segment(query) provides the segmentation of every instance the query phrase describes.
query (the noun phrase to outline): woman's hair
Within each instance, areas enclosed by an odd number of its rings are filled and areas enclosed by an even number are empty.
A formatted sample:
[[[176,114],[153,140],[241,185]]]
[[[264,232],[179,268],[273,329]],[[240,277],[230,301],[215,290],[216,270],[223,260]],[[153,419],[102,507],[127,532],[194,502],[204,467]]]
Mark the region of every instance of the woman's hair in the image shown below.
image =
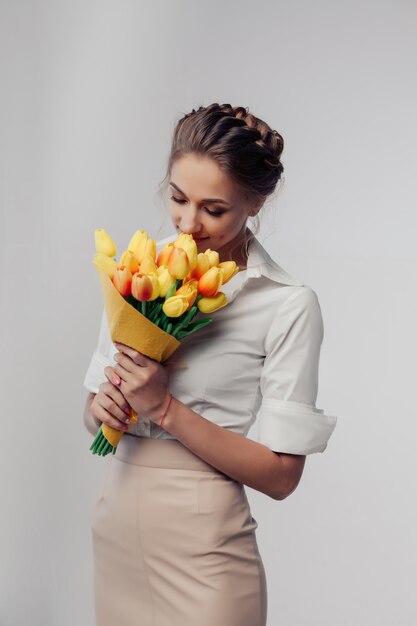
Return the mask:
[[[202,106],[187,113],[176,123],[167,165],[166,174],[160,185],[160,192],[166,192],[168,181],[172,166],[175,160],[185,155],[190,154],[212,158],[218,165],[240,188],[249,203],[255,205],[261,204],[275,191],[284,169],[280,159],[284,144],[282,136],[265,122],[251,114],[247,108],[241,106],[233,107],[229,104],[212,103],[206,107]],[[258,216],[255,231],[259,229]]]

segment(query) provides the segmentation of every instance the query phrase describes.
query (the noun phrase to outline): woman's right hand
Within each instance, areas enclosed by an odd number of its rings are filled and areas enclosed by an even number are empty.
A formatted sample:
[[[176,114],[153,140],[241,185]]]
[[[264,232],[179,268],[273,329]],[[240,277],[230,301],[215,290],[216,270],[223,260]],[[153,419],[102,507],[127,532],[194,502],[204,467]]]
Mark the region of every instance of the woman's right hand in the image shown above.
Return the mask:
[[[105,368],[104,372],[109,381],[99,384],[99,391],[95,396],[90,406],[90,413],[98,420],[117,430],[121,430],[125,432],[129,426],[129,420],[131,408],[116,384],[112,382],[113,375],[112,368]]]

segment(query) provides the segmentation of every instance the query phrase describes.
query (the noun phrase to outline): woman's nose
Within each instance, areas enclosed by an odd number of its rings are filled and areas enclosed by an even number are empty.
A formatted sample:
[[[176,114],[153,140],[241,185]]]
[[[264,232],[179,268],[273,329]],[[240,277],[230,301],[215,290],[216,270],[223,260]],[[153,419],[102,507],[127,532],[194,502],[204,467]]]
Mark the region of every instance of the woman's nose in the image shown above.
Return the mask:
[[[181,216],[178,224],[182,231],[186,234],[192,234],[201,230],[198,218],[198,214],[196,210],[190,209]]]

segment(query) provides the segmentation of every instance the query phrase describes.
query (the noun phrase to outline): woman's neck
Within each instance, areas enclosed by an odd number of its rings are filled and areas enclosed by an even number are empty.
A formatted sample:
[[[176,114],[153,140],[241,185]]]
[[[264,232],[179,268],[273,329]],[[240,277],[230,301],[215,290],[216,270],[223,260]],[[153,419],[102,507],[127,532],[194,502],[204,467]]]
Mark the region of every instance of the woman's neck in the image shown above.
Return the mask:
[[[245,231],[241,233],[233,240],[228,245],[226,250],[221,248],[218,250],[221,262],[231,260],[235,261],[240,270],[244,270],[247,269],[248,250],[250,243],[253,239],[254,235],[250,229],[246,227]]]

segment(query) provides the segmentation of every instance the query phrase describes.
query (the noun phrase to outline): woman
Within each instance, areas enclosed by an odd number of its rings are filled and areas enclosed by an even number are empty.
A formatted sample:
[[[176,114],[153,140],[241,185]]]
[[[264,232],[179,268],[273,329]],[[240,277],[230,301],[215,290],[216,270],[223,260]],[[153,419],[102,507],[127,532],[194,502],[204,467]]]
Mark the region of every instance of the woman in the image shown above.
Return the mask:
[[[314,290],[295,279],[273,261],[247,225],[248,217],[255,217],[274,190],[282,174],[283,137],[244,108],[215,103],[186,114],[176,125],[167,170],[170,214],[176,234],[157,243],[159,249],[182,233],[192,234],[201,253],[208,248],[219,251],[220,261],[235,260],[241,271],[222,287],[229,304],[213,314],[213,322],[182,341],[169,364],[162,365],[124,345],[112,345],[103,311],[99,340],[84,381],[89,393],[84,419],[87,428],[94,436],[102,422],[125,431],[114,456],[108,457],[105,475],[93,511],[92,525],[97,626],[266,626],[267,592],[265,573],[255,534],[258,522],[252,517],[244,484],[279,501],[289,496],[299,484],[307,454],[324,451],[337,420],[315,407],[323,326],[319,303]],[[257,442],[245,437],[257,416],[259,422]],[[136,424],[126,424],[130,406],[140,417]]]

